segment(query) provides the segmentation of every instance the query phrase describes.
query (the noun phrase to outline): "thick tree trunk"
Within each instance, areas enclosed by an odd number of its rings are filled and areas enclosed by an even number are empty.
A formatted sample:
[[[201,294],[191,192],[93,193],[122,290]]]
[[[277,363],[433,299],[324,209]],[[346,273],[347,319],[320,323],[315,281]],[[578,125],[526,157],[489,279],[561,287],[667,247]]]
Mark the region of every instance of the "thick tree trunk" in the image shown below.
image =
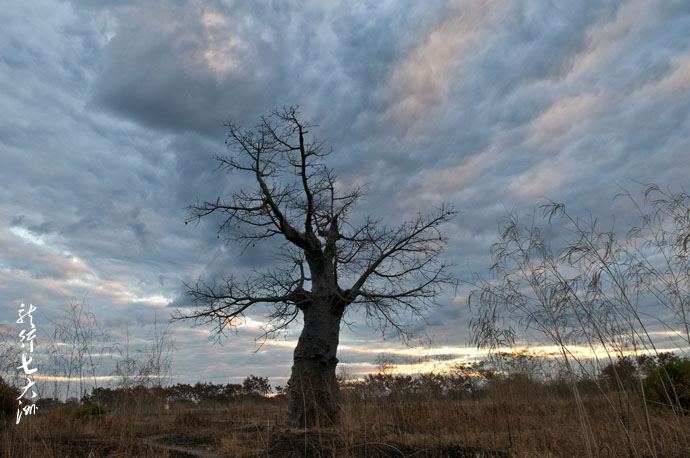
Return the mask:
[[[304,326],[294,352],[294,360],[289,385],[289,399],[287,415],[287,426],[294,428],[307,428],[333,425],[339,423],[339,407],[338,386],[336,378],[336,366],[338,362],[336,355],[339,339],[339,334],[342,309],[334,306],[330,297],[312,301],[304,310]]]

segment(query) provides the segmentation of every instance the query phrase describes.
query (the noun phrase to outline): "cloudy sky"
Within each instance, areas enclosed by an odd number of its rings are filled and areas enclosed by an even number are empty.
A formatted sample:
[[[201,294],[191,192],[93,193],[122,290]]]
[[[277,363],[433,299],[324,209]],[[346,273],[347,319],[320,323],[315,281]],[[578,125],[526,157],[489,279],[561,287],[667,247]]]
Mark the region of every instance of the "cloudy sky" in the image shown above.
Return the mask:
[[[688,184],[690,136],[690,5],[688,1],[364,1],[286,1],[8,0],[0,11],[0,104],[0,322],[12,323],[18,304],[29,301],[38,307],[39,338],[70,297],[83,298],[114,340],[122,342],[128,329],[134,343],[144,343],[155,319],[168,319],[174,304],[184,304],[182,282],[271,264],[270,251],[259,247],[244,253],[218,239],[213,220],[185,226],[186,207],[198,197],[212,199],[232,188],[232,178],[214,171],[213,155],[225,152],[225,120],[250,127],[273,106],[299,105],[304,118],[319,123],[312,131],[334,148],[328,162],[345,182],[367,183],[368,197],[357,210],[395,223],[443,202],[463,211],[445,230],[450,239],[447,254],[459,279],[488,266],[488,251],[507,209],[523,215],[548,198],[567,203],[576,213],[587,209],[602,216],[627,210],[612,199],[622,185],[636,191],[634,180],[679,188]],[[178,322],[173,329],[177,347],[174,369],[178,381],[225,381],[252,373],[278,380],[288,376],[297,329],[257,350],[261,309],[248,316],[246,327],[214,346],[207,339],[210,330]],[[445,293],[439,308],[429,311],[426,325],[417,325],[417,345],[441,347],[444,353],[469,356],[465,296]],[[374,369],[376,355],[388,348],[407,352],[396,339],[384,341],[353,315],[353,327],[343,329],[340,359],[354,372]]]

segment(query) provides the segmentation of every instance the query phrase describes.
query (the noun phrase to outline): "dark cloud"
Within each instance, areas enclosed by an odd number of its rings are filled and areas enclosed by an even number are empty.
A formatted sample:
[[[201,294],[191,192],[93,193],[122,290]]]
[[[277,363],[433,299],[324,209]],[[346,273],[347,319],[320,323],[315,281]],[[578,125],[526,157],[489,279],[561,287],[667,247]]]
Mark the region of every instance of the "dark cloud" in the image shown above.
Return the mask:
[[[191,131],[218,134],[223,120],[240,118],[251,119],[281,99],[283,86],[273,84],[282,80],[290,80],[296,85],[301,84],[294,74],[290,75],[296,56],[286,48],[289,41],[285,36],[290,30],[291,17],[297,9],[286,4],[270,9],[254,5],[242,7],[216,2],[201,4],[197,2],[141,2],[133,5],[104,7],[105,11],[114,16],[116,25],[115,34],[103,49],[103,67],[92,88],[91,105],[134,119],[146,125],[178,132]]]

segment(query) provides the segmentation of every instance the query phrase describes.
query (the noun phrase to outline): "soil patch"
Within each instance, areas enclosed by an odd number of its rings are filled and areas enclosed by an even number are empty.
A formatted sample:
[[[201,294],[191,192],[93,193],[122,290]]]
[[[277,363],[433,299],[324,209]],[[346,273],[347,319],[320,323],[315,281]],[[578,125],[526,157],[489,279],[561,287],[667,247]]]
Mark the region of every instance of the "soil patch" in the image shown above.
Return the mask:
[[[158,435],[142,439],[143,443],[151,447],[164,449],[168,450],[170,458],[187,458],[191,457],[204,458],[225,458],[225,456],[209,451],[216,443],[207,439],[209,438],[195,437],[190,438],[181,436]]]

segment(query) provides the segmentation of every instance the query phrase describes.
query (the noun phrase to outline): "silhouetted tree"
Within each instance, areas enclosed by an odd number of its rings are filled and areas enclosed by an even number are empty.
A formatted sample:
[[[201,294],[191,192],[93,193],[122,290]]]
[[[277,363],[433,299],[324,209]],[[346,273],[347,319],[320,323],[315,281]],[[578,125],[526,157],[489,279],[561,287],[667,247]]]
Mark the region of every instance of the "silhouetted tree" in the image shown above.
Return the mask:
[[[244,394],[251,395],[260,395],[264,396],[270,392],[271,388],[268,379],[269,378],[250,375],[243,382],[242,386],[242,390]]]
[[[324,149],[324,143],[307,137],[312,126],[301,119],[295,108],[275,110],[267,117],[262,117],[255,130],[246,130],[228,122],[228,143],[234,147],[233,154],[216,156],[220,169],[243,174],[253,182],[253,189],[240,189],[223,198],[191,205],[188,223],[216,213],[222,217],[218,230],[246,247],[276,237],[284,242],[277,253],[283,262],[282,266],[241,279],[231,276],[220,283],[199,281],[187,289],[197,308],[191,313],[179,313],[177,319],[194,318],[199,323],[214,323],[219,336],[227,327],[233,327],[248,309],[259,303],[273,307],[267,317],[266,335],[270,336],[292,323],[301,313],[304,325],[294,352],[294,361],[289,386],[288,425],[299,428],[338,422],[338,387],[336,379],[337,351],[341,323],[345,312],[358,304],[364,309],[368,322],[384,330],[390,327],[405,335],[401,313],[407,311],[418,314],[424,306],[432,304],[442,285],[452,281],[438,258],[446,241],[438,227],[455,216],[455,210],[442,206],[426,217],[421,215],[396,227],[389,227],[367,217],[357,224],[349,220],[350,211],[362,194],[360,187],[345,192],[333,172],[322,161],[331,151]]]

